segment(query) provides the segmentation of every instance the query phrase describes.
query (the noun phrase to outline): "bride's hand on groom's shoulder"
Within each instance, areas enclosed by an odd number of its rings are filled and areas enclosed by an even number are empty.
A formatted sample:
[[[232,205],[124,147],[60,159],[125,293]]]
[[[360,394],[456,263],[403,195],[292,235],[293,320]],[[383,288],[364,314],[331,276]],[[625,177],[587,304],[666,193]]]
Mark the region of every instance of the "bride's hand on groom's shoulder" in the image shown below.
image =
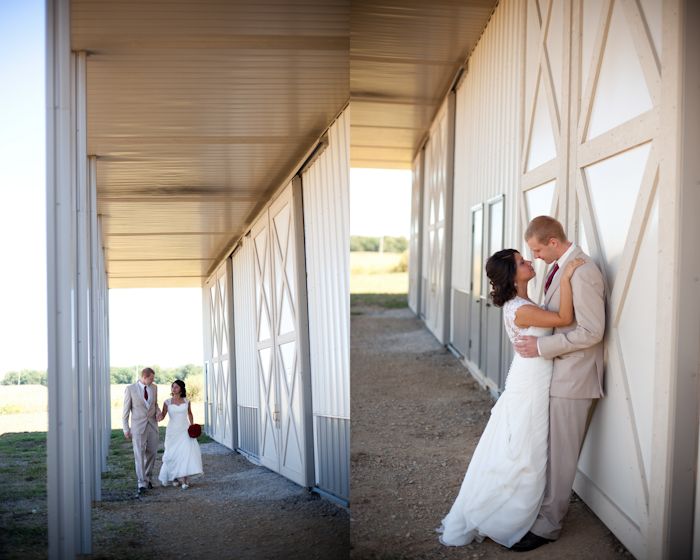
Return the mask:
[[[564,272],[566,277],[570,279],[573,275],[575,270],[587,262],[581,258],[577,258],[567,263]]]

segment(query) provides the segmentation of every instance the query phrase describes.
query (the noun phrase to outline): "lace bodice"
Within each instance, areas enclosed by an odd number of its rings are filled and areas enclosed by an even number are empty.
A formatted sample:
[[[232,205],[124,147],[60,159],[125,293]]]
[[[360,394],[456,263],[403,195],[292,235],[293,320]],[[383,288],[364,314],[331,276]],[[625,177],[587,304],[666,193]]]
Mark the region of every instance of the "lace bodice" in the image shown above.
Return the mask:
[[[504,326],[512,344],[518,336],[525,334],[528,329],[527,327],[518,327],[515,323],[516,310],[523,305],[536,305],[531,301],[516,295],[516,297],[506,302],[503,307]]]

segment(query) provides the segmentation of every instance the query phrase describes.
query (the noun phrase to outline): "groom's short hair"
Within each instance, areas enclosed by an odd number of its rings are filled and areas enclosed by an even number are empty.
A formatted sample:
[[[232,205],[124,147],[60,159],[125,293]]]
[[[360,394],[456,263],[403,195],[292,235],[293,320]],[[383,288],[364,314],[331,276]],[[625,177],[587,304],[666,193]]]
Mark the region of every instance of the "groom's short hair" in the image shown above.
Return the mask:
[[[555,238],[563,242],[567,242],[567,237],[560,222],[550,216],[542,215],[534,218],[530,221],[524,235],[525,242],[534,237],[540,243],[546,243],[550,238]]]
[[[148,367],[145,368],[141,370],[141,378],[147,377],[153,375],[154,375],[154,371],[152,368]]]

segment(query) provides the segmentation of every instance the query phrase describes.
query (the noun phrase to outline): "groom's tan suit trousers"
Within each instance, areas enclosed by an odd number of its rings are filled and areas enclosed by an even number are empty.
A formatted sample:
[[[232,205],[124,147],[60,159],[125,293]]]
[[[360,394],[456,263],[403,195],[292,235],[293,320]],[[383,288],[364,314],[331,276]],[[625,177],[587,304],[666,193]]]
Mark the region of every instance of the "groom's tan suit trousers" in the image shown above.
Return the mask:
[[[124,433],[131,431],[136,473],[139,487],[147,487],[150,479],[155,462],[159,440],[158,426],[156,417],[160,411],[157,404],[157,385],[151,384],[148,389],[149,393],[148,407],[143,397],[143,388],[136,383],[126,387],[125,392],[122,418]],[[129,424],[129,416],[131,416],[131,428]]]
[[[603,396],[603,339],[605,327],[605,293],[602,275],[599,269],[580,248],[575,247],[568,259],[582,258],[587,262],[577,269],[572,278],[572,285],[575,315],[575,322],[569,326],[555,329],[553,335],[539,338],[538,345],[541,356],[554,361],[550,394],[550,421],[547,476],[544,498],[540,511],[531,531],[540,536],[550,539],[557,539],[560,534],[563,519],[567,512],[580,452],[586,432],[588,418],[594,400]],[[545,297],[545,308],[554,311],[559,310],[560,299],[560,272],[555,277]],[[560,271],[565,267],[566,262],[559,262]]]

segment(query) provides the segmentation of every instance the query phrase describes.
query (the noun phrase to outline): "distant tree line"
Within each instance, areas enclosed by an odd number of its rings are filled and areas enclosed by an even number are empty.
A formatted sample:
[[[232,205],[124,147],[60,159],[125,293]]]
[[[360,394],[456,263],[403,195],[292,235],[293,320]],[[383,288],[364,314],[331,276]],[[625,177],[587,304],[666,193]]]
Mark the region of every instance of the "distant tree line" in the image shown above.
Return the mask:
[[[11,371],[6,373],[1,383],[3,385],[47,385],[47,374],[46,370],[34,370],[24,369],[20,371]]]
[[[203,367],[199,365],[187,364],[187,365],[171,368],[163,368],[157,365],[149,366],[155,371],[155,378],[154,380],[156,384],[170,384],[176,379],[185,380],[190,377],[203,375]],[[146,365],[141,366],[119,367],[112,367],[110,370],[110,380],[112,384],[127,384],[136,382],[141,371]]]
[[[176,379],[186,380],[188,377],[203,376],[203,367],[198,365],[190,364],[173,368],[161,368],[159,365],[151,366],[155,373],[155,382],[158,384],[170,384]],[[47,374],[46,370],[26,370],[7,372],[0,383],[3,385],[47,385]],[[133,366],[129,367],[114,367],[110,368],[110,384],[125,384],[132,383],[136,381],[141,370],[144,366]]]
[[[391,253],[402,253],[408,249],[408,241],[406,237],[393,237],[389,236],[379,237],[355,236],[351,236],[350,241],[350,251],[365,252],[377,252],[381,251]]]

